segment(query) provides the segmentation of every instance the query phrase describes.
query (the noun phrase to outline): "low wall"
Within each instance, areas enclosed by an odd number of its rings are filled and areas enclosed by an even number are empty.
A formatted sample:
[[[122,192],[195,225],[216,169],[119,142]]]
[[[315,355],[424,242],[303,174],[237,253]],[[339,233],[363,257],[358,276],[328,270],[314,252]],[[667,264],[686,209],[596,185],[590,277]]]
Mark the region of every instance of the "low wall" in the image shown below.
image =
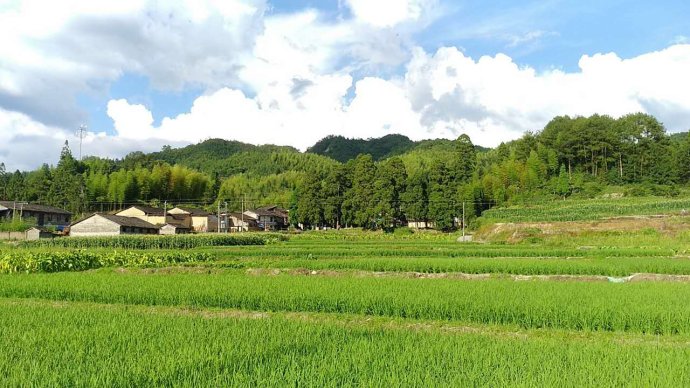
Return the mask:
[[[26,240],[27,238],[26,232],[0,232],[0,240]]]

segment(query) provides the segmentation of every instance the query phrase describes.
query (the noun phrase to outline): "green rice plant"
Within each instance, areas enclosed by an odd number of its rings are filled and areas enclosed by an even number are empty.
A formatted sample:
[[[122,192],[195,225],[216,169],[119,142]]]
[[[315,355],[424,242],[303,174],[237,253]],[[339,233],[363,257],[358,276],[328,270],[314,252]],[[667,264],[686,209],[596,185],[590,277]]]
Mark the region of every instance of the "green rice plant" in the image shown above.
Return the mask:
[[[120,305],[60,304],[0,299],[0,374],[4,386],[406,386],[689,386],[690,382],[687,366],[690,349],[679,340],[668,344],[646,336],[602,336],[563,332],[544,335],[537,331],[495,333],[480,327],[468,327],[463,330],[446,330],[433,324],[399,321],[377,324],[346,323],[351,317],[343,317],[343,321],[300,320],[281,315],[249,319],[224,311],[147,308]]]
[[[690,198],[665,198],[661,197],[633,198],[622,198],[579,200],[569,200],[508,207],[498,207],[482,212],[482,223],[493,222],[527,222],[550,221],[571,221],[594,220],[605,218],[636,215],[653,215],[679,213],[684,210],[690,210]]]
[[[403,257],[323,258],[306,256],[301,258],[238,258],[233,260],[208,262],[208,266],[235,268],[263,268],[325,270],[353,270],[379,272],[459,273],[470,274],[549,275],[592,275],[624,277],[639,273],[685,275],[690,275],[690,259],[654,257],[624,257],[565,259],[559,258],[483,258]]]
[[[500,279],[477,281],[461,281],[449,279],[426,279],[300,276],[255,276],[236,271],[206,274],[188,273],[144,274],[98,271],[78,273],[36,274],[28,276],[1,275],[0,280],[0,297],[28,298],[150,305],[232,308],[260,311],[277,311],[345,313],[417,319],[452,320],[481,324],[511,324],[526,328],[549,328],[592,331],[620,331],[669,335],[679,333],[690,334],[690,310],[686,302],[690,299],[690,286],[680,283],[654,282],[622,284],[577,282],[516,281]]]

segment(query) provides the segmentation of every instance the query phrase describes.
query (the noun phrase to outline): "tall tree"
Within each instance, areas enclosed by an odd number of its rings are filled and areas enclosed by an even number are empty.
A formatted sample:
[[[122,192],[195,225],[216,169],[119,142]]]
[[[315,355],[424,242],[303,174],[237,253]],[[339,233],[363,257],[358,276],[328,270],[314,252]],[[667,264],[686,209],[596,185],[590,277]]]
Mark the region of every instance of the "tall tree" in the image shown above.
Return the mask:
[[[417,172],[408,177],[406,189],[402,196],[403,210],[408,221],[422,222],[426,223],[428,220],[429,200],[428,191],[428,175],[426,171],[417,171]]]
[[[347,209],[351,209],[353,224],[366,228],[373,228],[376,217],[374,205],[374,183],[376,175],[376,167],[372,158],[370,155],[359,155],[354,161],[352,165],[352,185],[346,195],[346,199],[344,205]]]
[[[343,209],[344,193],[349,189],[349,185],[347,177],[347,169],[343,166],[336,166],[329,171],[322,185],[323,193],[323,207],[324,219],[326,223],[333,227],[339,228],[341,224]]]
[[[380,163],[377,170],[376,179],[374,183],[374,201],[375,207],[374,211],[380,224],[379,226],[385,228],[393,226],[402,221],[404,217],[401,204],[401,197],[405,189],[407,174],[404,164],[400,158],[395,157]]]
[[[437,160],[432,164],[429,174],[429,184],[428,188],[429,192],[429,218],[434,222],[436,229],[447,231],[452,229],[454,225],[455,212],[454,211],[455,205],[454,201],[455,193],[451,184],[451,179],[449,171],[447,167],[443,161]]]
[[[299,191],[299,197],[297,203],[297,209],[299,216],[299,222],[308,227],[316,227],[323,223],[322,192],[321,178],[314,174],[306,177]]]
[[[64,207],[68,210],[74,213],[78,213],[84,210],[85,191],[83,182],[83,178],[79,170],[79,164],[73,156],[70,149],[67,140],[61,152],[60,160],[53,173],[53,178],[50,189],[48,199],[49,203],[55,206]]]
[[[465,183],[471,180],[476,168],[477,160],[475,147],[468,135],[463,134],[455,140],[455,157],[454,162],[452,165],[452,173],[457,183]]]

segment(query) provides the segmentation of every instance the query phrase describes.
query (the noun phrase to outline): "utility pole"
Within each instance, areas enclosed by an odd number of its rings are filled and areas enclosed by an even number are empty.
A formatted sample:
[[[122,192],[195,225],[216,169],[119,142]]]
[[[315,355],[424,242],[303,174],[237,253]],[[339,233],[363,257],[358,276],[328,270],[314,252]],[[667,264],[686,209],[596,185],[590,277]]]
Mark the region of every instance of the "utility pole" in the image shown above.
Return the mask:
[[[463,201],[462,212],[462,232],[463,242],[465,242],[465,201]]]
[[[168,223],[167,222],[167,200],[165,200],[164,203],[164,222]]]
[[[218,203],[218,207],[217,226],[217,233],[220,234],[221,224],[221,202],[219,199]]]
[[[79,160],[82,161],[82,143],[87,134],[87,126],[83,124],[76,130],[76,135],[79,139]]]
[[[241,202],[241,222],[240,231],[243,232],[244,230],[245,225],[244,220],[244,201],[245,203],[246,194],[243,194]]]

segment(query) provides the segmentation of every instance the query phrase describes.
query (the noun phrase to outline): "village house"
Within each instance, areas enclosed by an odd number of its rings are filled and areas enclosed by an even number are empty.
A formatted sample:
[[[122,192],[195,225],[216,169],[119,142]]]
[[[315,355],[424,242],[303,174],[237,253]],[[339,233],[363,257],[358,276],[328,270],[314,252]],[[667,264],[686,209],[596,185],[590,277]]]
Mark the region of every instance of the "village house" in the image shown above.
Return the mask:
[[[125,217],[136,218],[154,225],[164,225],[174,219],[171,215],[167,215],[164,209],[140,205],[135,205],[116,213],[114,215]]]
[[[163,235],[187,234],[191,232],[190,228],[183,225],[181,224],[169,223],[160,227],[160,234]]]
[[[245,211],[244,214],[256,219],[259,228],[263,230],[280,230],[287,229],[289,224],[288,217],[288,211],[277,206],[273,205],[274,206],[268,206],[262,207],[252,210]]]
[[[159,234],[160,228],[153,224],[135,217],[129,217],[97,213],[86,218],[71,225],[70,230],[70,237],[77,237],[115,236],[129,234]]]
[[[200,209],[185,207],[176,207],[166,212],[170,215],[180,217],[184,217],[189,220],[187,226],[193,231],[198,233],[211,232],[218,232],[218,217],[210,212]]]
[[[0,201],[0,218],[5,218],[10,219],[17,217],[26,220],[31,220],[35,221],[35,226],[42,227],[54,227],[59,230],[69,225],[72,215],[68,211],[50,206],[26,203],[22,202],[4,201]]]
[[[221,214],[221,230],[225,232],[237,232],[256,231],[261,230],[258,225],[257,220],[253,217],[245,214],[232,212]]]
[[[427,221],[408,220],[408,226],[409,228],[418,229],[433,229],[435,226],[434,222],[428,221]]]

